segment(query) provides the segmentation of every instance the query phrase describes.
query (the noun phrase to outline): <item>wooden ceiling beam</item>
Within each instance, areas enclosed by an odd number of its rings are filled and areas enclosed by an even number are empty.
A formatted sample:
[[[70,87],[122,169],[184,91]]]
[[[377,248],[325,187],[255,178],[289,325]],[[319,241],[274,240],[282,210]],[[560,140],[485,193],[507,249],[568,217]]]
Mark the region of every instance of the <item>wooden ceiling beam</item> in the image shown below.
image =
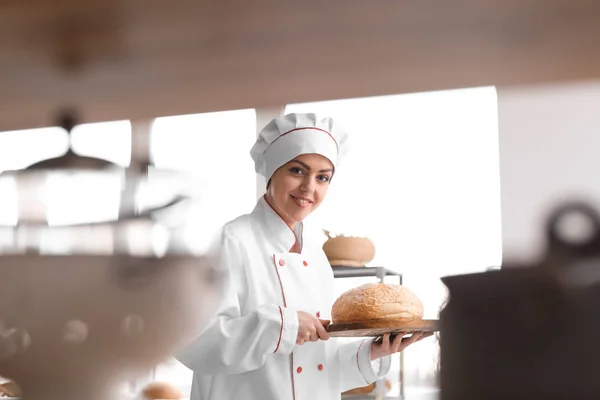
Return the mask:
[[[596,0],[421,0],[367,1],[361,0],[245,1],[95,0],[26,1],[2,0],[0,6],[0,131],[51,125],[54,112],[64,106],[77,106],[86,121],[151,118],[159,116],[278,105],[288,103],[490,85],[515,85],[600,78],[600,3]]]

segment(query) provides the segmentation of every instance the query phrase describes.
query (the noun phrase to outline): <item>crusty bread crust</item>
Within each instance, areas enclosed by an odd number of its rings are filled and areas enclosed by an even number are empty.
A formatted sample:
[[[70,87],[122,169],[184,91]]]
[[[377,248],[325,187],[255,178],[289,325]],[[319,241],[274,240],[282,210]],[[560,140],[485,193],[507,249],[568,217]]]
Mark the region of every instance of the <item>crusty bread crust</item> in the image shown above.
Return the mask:
[[[405,287],[401,285],[397,285],[378,283],[369,283],[350,290],[341,295],[334,303],[332,309],[332,320],[333,324],[347,323],[380,320],[392,321],[400,323],[406,323],[422,319],[423,315],[423,305],[419,298]]]

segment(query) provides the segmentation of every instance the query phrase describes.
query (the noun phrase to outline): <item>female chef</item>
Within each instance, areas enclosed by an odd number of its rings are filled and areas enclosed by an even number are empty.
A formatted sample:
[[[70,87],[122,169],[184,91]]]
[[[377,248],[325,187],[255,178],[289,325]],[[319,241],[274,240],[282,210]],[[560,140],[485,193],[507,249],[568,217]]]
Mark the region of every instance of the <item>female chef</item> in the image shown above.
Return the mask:
[[[271,121],[261,132],[251,152],[257,172],[268,180],[267,193],[260,198],[251,214],[241,216],[225,225],[219,240],[220,265],[226,272],[224,298],[214,317],[194,342],[178,355],[178,359],[194,372],[191,400],[322,400],[340,399],[342,391],[367,385],[381,378],[389,371],[391,354],[402,350],[423,336],[418,333],[403,341],[400,334],[391,342],[386,334],[382,344],[376,344],[371,340],[360,340],[348,343],[339,343],[334,339],[330,340],[325,327],[330,322],[322,319],[329,315],[334,299],[332,270],[315,234],[310,234],[302,221],[316,209],[324,199],[340,158],[347,144],[345,132],[330,118],[320,118],[313,114],[290,114]]]

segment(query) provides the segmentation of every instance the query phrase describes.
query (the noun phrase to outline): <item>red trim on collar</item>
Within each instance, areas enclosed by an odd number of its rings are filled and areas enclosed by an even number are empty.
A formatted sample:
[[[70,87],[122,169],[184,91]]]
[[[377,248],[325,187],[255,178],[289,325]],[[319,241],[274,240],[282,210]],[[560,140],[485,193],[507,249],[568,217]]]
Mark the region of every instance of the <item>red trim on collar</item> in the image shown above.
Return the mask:
[[[294,236],[295,241],[293,245],[288,251],[289,252],[293,251],[292,250],[296,245],[299,242],[295,232],[283,218],[279,213],[269,202],[265,193],[263,197],[265,201],[267,204],[286,225],[290,230]],[[302,246],[300,246],[300,250],[299,253],[303,252],[302,251]]]

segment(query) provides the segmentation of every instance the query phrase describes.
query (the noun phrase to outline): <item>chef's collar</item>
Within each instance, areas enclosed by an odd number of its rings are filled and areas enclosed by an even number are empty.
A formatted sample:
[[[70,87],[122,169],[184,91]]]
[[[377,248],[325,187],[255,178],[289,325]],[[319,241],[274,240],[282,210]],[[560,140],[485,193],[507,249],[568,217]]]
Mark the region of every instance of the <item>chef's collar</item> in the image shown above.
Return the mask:
[[[261,219],[264,223],[265,232],[268,241],[276,247],[276,251],[281,253],[288,252],[292,249],[297,241],[300,247],[300,252],[303,252],[303,226],[302,222],[298,222],[296,232],[288,225],[268,202],[265,195],[263,195],[258,202],[254,212],[259,214],[262,218]]]

